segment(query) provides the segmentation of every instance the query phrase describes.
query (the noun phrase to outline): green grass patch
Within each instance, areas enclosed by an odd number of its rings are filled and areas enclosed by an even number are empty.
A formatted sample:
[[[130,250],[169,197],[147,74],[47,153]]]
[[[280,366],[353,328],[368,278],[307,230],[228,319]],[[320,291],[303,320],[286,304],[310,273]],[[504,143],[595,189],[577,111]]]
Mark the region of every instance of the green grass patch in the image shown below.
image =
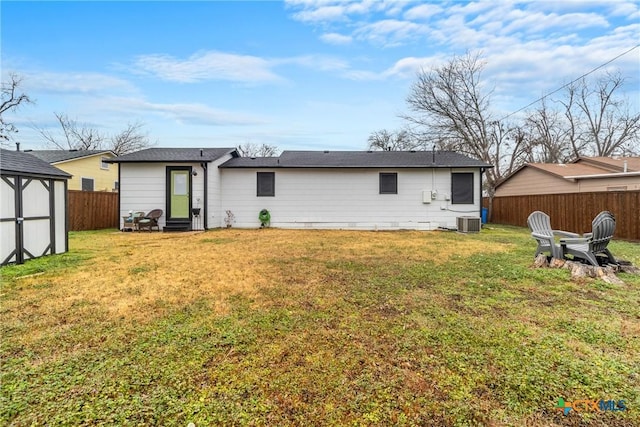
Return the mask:
[[[535,244],[525,229],[493,226],[477,234],[398,232],[394,233],[224,229],[201,234],[123,233],[73,233],[69,254],[38,259],[20,266],[2,267],[2,294],[0,302],[0,425],[188,425],[381,425],[496,426],[601,425],[630,426],[640,424],[640,276],[622,275],[625,285],[612,285],[596,280],[570,281],[568,271],[530,268]],[[561,414],[555,407],[560,397],[568,401],[583,399],[625,400],[628,411]],[[614,241],[610,248],[615,255],[640,265],[640,245]]]

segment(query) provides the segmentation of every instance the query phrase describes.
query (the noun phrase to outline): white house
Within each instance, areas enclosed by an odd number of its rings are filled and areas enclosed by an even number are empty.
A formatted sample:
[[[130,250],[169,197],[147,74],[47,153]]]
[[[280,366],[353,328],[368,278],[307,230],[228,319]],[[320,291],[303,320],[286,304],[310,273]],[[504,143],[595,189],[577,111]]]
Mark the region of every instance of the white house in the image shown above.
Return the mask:
[[[0,149],[0,244],[0,265],[12,263],[20,264],[29,259],[51,254],[65,253],[68,249],[67,198],[67,182],[71,175],[28,153]]]
[[[433,230],[440,227],[457,228],[457,217],[468,216],[481,217],[481,182],[483,170],[492,166],[457,153],[446,151],[285,151],[278,157],[240,157],[234,148],[202,149],[176,149],[152,148],[120,157],[112,161],[120,164],[120,216],[124,217],[131,211],[147,211],[160,208],[166,212],[159,222],[166,229],[204,229],[224,226],[227,210],[233,214],[235,227],[249,228],[260,226],[259,214],[262,209],[269,210],[272,227],[293,228],[401,229]],[[193,208],[201,210],[195,216]]]

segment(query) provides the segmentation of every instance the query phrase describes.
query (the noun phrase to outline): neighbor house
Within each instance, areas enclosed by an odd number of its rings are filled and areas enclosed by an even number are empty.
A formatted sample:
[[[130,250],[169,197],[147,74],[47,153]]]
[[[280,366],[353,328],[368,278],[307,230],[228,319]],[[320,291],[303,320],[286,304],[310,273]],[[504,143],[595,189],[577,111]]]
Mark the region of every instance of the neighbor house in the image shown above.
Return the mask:
[[[260,227],[259,212],[264,209],[270,211],[271,226],[286,228],[402,229],[432,230],[439,228],[457,228],[457,217],[467,216],[480,217],[481,203],[482,174],[490,165],[455,152],[445,151],[414,151],[408,152],[386,151],[285,151],[278,157],[241,157],[234,148],[197,149],[165,148],[152,148],[118,157],[109,161],[119,164],[121,226],[129,212],[163,209],[165,214],[160,218],[160,225],[166,229],[206,229],[224,226],[226,218],[233,219],[232,225],[238,227]]]
[[[68,184],[69,190],[96,191],[118,191],[119,184],[118,179],[118,166],[107,162],[117,157],[112,151],[106,150],[24,150],[27,152],[47,162],[72,175]]]
[[[495,197],[527,195],[617,191],[629,191],[640,190],[640,157],[580,157],[575,162],[564,164],[540,163],[527,163],[519,168],[496,187]]]
[[[62,253],[68,251],[67,198],[67,182],[71,175],[42,160],[23,152],[0,149],[0,228],[1,234],[0,261],[2,265],[10,263],[21,263],[28,259],[46,255]]]

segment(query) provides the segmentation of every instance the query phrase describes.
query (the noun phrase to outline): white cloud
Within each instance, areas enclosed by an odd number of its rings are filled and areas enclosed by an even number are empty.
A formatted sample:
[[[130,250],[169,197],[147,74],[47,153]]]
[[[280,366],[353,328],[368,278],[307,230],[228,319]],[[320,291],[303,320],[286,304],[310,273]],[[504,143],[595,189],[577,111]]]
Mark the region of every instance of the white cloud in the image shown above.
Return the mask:
[[[397,45],[406,40],[415,38],[428,32],[428,28],[424,26],[408,21],[404,21],[392,19],[386,19],[369,24],[363,25],[354,32],[356,38],[362,40],[366,40],[374,44],[388,46]]]
[[[99,73],[85,72],[56,73],[54,72],[26,72],[21,74],[26,75],[23,81],[26,91],[56,93],[81,94],[93,94],[105,91],[113,91],[132,92],[136,90],[134,86],[129,82],[123,79]]]
[[[320,36],[320,39],[326,43],[336,45],[343,45],[350,44],[353,40],[352,36],[347,36],[337,33],[327,33]]]
[[[283,80],[271,70],[271,63],[263,58],[247,55],[239,55],[221,52],[212,51],[193,54],[188,58],[183,60],[175,58],[169,55],[160,54],[139,56],[134,63],[134,71],[154,75],[164,80],[190,83],[208,80],[222,80],[249,83],[257,83],[278,81]]]
[[[121,113],[126,112],[137,115],[146,115],[153,114],[162,116],[165,119],[171,120],[183,124],[187,123],[189,124],[215,126],[242,125],[251,125],[264,124],[266,120],[246,113],[239,113],[218,109],[199,103],[158,103],[150,102],[140,98],[120,97],[108,97],[98,101],[93,105],[100,109],[113,111]]]
[[[410,20],[424,20],[429,18],[442,12],[443,11],[442,7],[441,7],[436,4],[423,4],[418,6],[417,6],[410,9],[403,14],[404,18]]]
[[[562,29],[571,28],[573,32],[574,30],[593,27],[601,27],[605,28],[609,26],[608,21],[602,16],[592,13],[572,13],[560,15],[556,14],[531,13],[520,10],[514,10],[508,17],[512,21],[503,28],[503,33],[508,33],[520,31],[526,33],[539,33],[555,29]]]
[[[346,19],[346,14],[344,6],[321,6],[315,9],[308,9],[298,12],[293,15],[295,19],[304,22],[336,21]]]

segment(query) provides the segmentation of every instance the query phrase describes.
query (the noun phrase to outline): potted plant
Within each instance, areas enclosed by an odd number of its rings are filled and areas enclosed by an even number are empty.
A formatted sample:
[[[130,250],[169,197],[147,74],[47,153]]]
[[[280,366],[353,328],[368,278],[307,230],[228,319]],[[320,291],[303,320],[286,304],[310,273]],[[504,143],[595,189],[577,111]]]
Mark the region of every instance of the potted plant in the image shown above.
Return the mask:
[[[226,218],[225,216],[224,221],[225,223],[227,228],[231,228],[233,223],[234,221],[235,223],[235,216],[232,212],[231,210],[226,210]]]

